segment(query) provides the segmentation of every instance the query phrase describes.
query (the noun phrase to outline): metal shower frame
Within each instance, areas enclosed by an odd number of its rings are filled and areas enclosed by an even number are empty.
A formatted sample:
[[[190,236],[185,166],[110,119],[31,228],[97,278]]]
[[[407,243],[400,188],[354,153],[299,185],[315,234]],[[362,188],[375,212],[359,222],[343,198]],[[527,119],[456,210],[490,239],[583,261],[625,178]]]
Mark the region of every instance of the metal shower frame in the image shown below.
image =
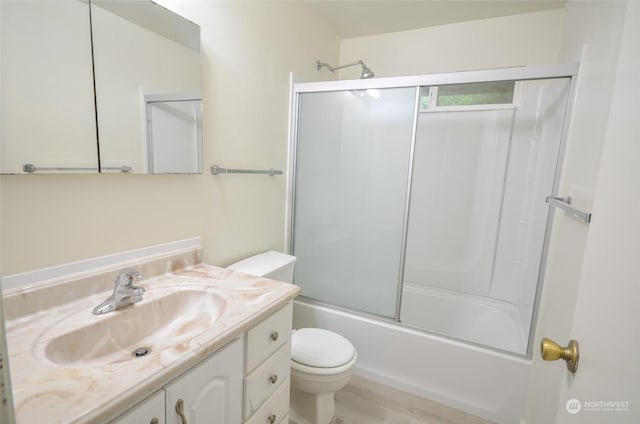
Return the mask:
[[[301,296],[304,302],[327,306],[354,314],[371,317],[400,325],[400,311],[402,300],[406,244],[416,135],[419,110],[420,87],[459,84],[506,81],[519,81],[564,78],[571,78],[558,157],[555,169],[552,193],[557,196],[568,136],[569,122],[575,102],[579,63],[553,65],[529,66],[414,76],[299,83],[293,83],[293,75],[290,85],[289,144],[287,170],[287,186],[285,234],[285,251],[292,254],[294,248],[293,231],[295,220],[295,189],[297,166],[298,123],[300,95],[306,93],[374,89],[415,87],[416,91],[414,115],[410,153],[408,179],[405,196],[405,207],[403,219],[403,228],[397,284],[397,293],[394,318],[391,318],[336,305]],[[548,248],[555,208],[551,208],[548,216],[538,277],[526,354],[524,355],[463,340],[463,342],[491,350],[518,356],[532,357],[533,341],[538,314],[542,283],[547,260]]]

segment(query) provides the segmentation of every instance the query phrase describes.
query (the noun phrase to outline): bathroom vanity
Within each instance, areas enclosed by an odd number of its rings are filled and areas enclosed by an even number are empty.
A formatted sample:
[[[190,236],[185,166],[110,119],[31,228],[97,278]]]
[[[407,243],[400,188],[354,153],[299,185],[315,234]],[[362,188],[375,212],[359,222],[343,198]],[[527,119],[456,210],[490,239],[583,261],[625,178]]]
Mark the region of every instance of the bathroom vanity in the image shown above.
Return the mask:
[[[189,370],[112,422],[116,424],[164,423],[171,422],[171,417],[185,418],[186,422],[242,423],[243,419],[248,423],[288,423],[289,395],[290,353],[289,339],[291,330],[292,306],[289,302],[286,306],[245,333]],[[245,389],[243,398],[243,379]]]
[[[151,424],[174,423],[287,423],[289,407],[290,342],[292,313],[291,301],[299,292],[299,288],[293,285],[203,264],[197,249],[111,267],[47,282],[34,288],[9,291],[4,296],[9,352],[17,424],[48,421],[54,423],[147,423]],[[147,277],[135,283],[146,290],[142,302],[102,315],[90,313],[112,290],[114,277],[120,268],[135,266]]]

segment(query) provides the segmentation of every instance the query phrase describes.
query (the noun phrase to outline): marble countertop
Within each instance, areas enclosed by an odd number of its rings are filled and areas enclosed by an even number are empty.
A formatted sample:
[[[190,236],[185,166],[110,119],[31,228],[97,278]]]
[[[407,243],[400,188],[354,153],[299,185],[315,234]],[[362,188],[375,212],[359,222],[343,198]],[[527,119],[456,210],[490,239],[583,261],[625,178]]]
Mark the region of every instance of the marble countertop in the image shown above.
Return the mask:
[[[98,316],[92,314],[92,309],[110,295],[110,291],[102,291],[48,308],[10,316],[6,324],[10,365],[17,424],[29,424],[38,422],[57,423],[104,423],[113,419],[210,355],[297,296],[300,290],[297,286],[199,263],[136,282],[147,289],[143,301],[117,311]],[[146,357],[136,358],[131,357],[131,346],[122,346],[116,335],[107,337],[112,346],[102,351],[106,337],[96,338],[95,344],[82,329],[90,325],[107,325],[115,320],[128,323],[134,309],[149,311],[163,298],[190,291],[203,295],[190,297],[196,302],[185,311],[164,311],[159,314],[173,313],[181,318],[170,325],[138,322],[132,317],[130,325],[149,325],[152,332],[154,325],[162,330],[144,344],[153,350]],[[207,308],[216,309],[212,316],[200,313]],[[57,357],[51,346],[57,341]],[[20,295],[23,309],[27,297]],[[92,351],[85,352],[87,346],[96,346]],[[118,331],[134,331],[120,326]]]

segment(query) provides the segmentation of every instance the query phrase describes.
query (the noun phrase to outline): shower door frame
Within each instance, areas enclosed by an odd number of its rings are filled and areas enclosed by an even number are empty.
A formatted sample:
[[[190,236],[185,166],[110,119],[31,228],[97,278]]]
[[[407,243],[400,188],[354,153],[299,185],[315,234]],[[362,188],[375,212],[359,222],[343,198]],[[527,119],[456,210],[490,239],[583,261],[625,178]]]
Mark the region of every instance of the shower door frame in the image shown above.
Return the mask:
[[[297,161],[298,127],[300,95],[306,93],[330,92],[335,91],[415,87],[414,114],[408,171],[408,181],[405,194],[405,207],[402,226],[403,230],[400,251],[400,260],[397,283],[397,293],[394,317],[389,317],[330,303],[300,295],[300,299],[305,302],[324,306],[406,327],[400,320],[408,224],[415,145],[419,112],[420,88],[424,86],[432,86],[507,81],[518,81],[569,78],[570,84],[555,171],[551,196],[557,196],[567,142],[570,120],[575,102],[579,63],[553,65],[529,66],[398,77],[387,77],[367,79],[294,83],[292,75],[290,83],[290,106],[288,144],[286,213],[285,218],[285,251],[292,255],[294,246],[295,204]],[[521,354],[445,335],[414,327],[410,328],[430,334],[455,340],[482,348],[520,357],[531,358],[533,341],[538,313],[542,286],[547,259],[550,238],[555,209],[551,208],[548,215],[535,293],[526,354]]]

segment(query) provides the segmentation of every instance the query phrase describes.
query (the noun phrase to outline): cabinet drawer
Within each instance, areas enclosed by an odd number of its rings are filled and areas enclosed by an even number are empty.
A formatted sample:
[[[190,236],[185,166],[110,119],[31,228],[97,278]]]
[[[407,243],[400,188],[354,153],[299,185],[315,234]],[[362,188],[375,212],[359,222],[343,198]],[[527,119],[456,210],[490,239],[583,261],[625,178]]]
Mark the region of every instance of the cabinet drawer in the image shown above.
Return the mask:
[[[290,342],[280,347],[277,351],[245,378],[245,400],[244,417],[249,418],[283,382],[289,379],[290,371]]]
[[[246,372],[249,373],[272,353],[282,346],[290,340],[292,324],[292,304],[291,302],[274,314],[257,325],[246,333]]]
[[[289,392],[290,380],[287,380],[283,382],[273,394],[254,414],[245,424],[277,424],[281,422],[283,417],[285,417],[289,412]]]

